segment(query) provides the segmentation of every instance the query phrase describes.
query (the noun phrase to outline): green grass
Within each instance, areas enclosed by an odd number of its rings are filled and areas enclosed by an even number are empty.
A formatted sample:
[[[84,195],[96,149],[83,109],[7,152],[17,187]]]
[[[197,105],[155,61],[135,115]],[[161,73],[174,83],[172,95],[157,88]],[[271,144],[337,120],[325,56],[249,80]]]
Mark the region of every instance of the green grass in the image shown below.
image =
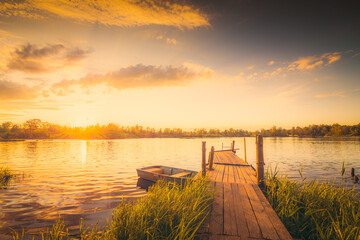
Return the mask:
[[[11,181],[11,179],[15,176],[13,172],[7,167],[0,167],[0,187],[4,187],[9,185]]]
[[[194,181],[190,181],[181,186],[177,184],[159,181],[149,189],[147,196],[132,203],[121,201],[118,207],[113,210],[112,219],[105,228],[99,229],[95,226],[85,229],[81,223],[80,234],[80,239],[90,240],[137,239],[175,239],[179,240],[186,239],[193,239],[196,235],[198,229],[209,213],[211,204],[214,197],[214,191],[209,190],[209,185],[206,179],[201,179]],[[63,222],[60,219],[51,229],[39,235],[40,239],[45,240],[62,240],[73,239],[69,234]],[[14,233],[13,240],[23,239],[23,235]]]
[[[288,179],[286,176],[278,176],[276,172],[267,175],[267,187],[264,191],[267,198],[290,233],[294,238],[309,239],[346,239],[351,240],[360,239],[360,195],[352,189],[348,189],[344,186],[337,186],[333,183],[325,182],[319,182],[318,180],[308,181],[296,181]]]
[[[134,205],[123,202],[117,207],[113,213],[112,220],[110,227],[112,233],[116,239],[192,239],[203,221],[209,212],[213,194],[208,191],[208,183],[204,179],[186,184],[183,188],[179,185],[175,184],[170,184],[163,181],[156,184],[149,192],[147,197],[138,201]]]

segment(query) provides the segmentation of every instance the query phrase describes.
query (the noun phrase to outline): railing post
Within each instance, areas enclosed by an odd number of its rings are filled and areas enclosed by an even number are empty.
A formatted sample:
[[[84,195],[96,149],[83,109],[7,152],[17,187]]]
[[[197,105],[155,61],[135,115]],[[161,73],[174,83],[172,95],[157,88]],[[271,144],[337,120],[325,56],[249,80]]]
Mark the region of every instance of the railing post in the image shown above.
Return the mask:
[[[257,176],[257,181],[258,185],[263,186],[264,182],[264,166],[263,147],[263,137],[262,135],[258,135],[257,137],[256,135],[256,162],[257,166],[256,170]]]
[[[236,153],[235,152],[235,141],[233,140],[231,147],[232,152]]]
[[[209,170],[213,170],[213,166],[214,154],[214,146],[211,147],[211,152],[209,154]]]
[[[246,149],[246,140],[244,137],[244,161],[247,162]]]
[[[202,143],[202,176],[205,177],[206,175],[206,143],[204,140]]]

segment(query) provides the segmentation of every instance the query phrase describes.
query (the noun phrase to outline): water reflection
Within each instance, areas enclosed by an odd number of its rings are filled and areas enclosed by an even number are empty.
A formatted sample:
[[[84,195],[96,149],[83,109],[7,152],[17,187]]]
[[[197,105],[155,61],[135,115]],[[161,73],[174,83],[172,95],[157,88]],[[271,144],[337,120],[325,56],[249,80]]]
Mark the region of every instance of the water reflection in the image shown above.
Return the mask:
[[[26,177],[16,179],[13,185],[4,190],[0,190],[0,239],[6,239],[3,234],[11,234],[10,227],[16,230],[37,231],[54,223],[60,214],[65,220],[66,224],[74,229],[78,227],[80,218],[84,219],[85,224],[106,224],[106,219],[111,217],[112,208],[116,207],[123,197],[127,200],[136,199],[145,195],[148,187],[145,182],[137,177],[136,168],[152,165],[165,165],[199,171],[201,162],[201,143],[204,139],[125,139],[123,140],[90,140],[86,141],[68,140],[9,142],[0,142],[0,165],[4,164],[19,173],[25,173]],[[295,138],[264,138],[264,155],[266,166],[274,169],[276,165],[282,174],[286,174],[295,179],[300,179],[298,171],[302,164],[304,177],[331,180],[335,177],[340,181],[342,163],[345,159],[346,172],[344,182],[352,188],[354,181],[349,176],[352,166],[360,172],[360,138],[327,139]],[[229,146],[232,141],[236,140],[237,156],[244,157],[243,138],[213,138],[206,139],[208,151],[212,145],[217,149],[221,149],[222,145]],[[247,161],[255,167],[255,138],[246,138]],[[359,184],[354,185],[359,188]]]
[[[87,147],[87,141],[82,141],[81,152],[81,161],[82,163],[86,163]]]

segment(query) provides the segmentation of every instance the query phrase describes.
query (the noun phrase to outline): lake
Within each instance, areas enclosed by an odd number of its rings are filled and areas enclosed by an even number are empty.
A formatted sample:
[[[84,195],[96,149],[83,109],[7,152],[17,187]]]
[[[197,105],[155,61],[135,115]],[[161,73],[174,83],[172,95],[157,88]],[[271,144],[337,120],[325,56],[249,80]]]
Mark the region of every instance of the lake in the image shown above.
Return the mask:
[[[51,226],[60,216],[71,229],[77,229],[81,218],[86,225],[97,224],[103,226],[111,215],[112,208],[116,207],[123,197],[127,202],[145,195],[146,191],[137,187],[137,178],[136,168],[157,164],[183,168],[199,171],[201,163],[201,141],[207,141],[207,152],[213,145],[217,151],[223,147],[229,147],[232,141],[236,140],[237,156],[244,158],[243,138],[178,139],[158,139],[90,140],[33,140],[18,142],[0,142],[0,166],[7,166],[17,173],[15,181],[6,189],[0,189],[0,239],[6,239],[11,232],[10,228],[21,231],[23,227],[29,233],[37,232]],[[356,168],[356,173],[360,173],[360,138],[264,138],[264,150],[265,168],[277,168],[281,174],[286,174],[293,179],[300,179],[299,171],[303,165],[303,176],[309,179],[317,179],[332,181],[335,177],[338,185],[341,181],[341,170],[344,159],[346,168],[346,177],[350,176],[350,167]],[[246,138],[248,162],[255,167],[255,138]],[[360,190],[359,184],[355,184],[348,178],[343,180],[346,185]]]

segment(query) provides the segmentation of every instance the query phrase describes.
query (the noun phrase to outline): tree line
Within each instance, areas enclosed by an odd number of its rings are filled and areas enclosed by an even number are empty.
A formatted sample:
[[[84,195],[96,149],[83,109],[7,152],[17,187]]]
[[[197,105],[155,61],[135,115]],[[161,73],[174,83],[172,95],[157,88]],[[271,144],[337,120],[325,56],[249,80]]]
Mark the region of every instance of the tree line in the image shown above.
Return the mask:
[[[189,131],[185,131],[179,128],[166,128],[162,129],[146,128],[138,125],[129,127],[120,126],[116,124],[112,123],[105,125],[93,125],[85,127],[75,127],[63,126],[42,121],[39,119],[31,119],[22,124],[15,124],[11,122],[3,122],[0,126],[0,139],[90,139],[112,139],[135,138],[179,138],[183,137],[187,138],[194,137],[248,137],[255,136],[260,134],[266,137],[327,137],[350,136],[360,136],[360,123],[356,125],[338,125],[340,124],[327,125],[323,124],[319,125],[311,125],[304,127],[294,127],[287,129],[275,126],[269,129],[263,129],[255,131],[249,131],[241,129],[236,129],[230,128],[225,130],[200,128]]]

